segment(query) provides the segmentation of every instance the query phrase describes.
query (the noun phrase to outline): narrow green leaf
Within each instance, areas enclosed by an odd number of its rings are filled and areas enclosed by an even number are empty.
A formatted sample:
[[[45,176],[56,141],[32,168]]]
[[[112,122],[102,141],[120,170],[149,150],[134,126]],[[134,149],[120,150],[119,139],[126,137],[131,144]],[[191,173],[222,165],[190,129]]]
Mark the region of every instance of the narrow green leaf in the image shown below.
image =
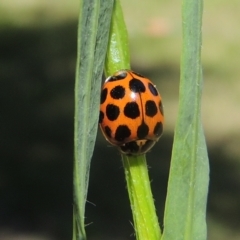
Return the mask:
[[[178,117],[175,132],[167,196],[164,219],[164,230],[162,240],[204,240],[207,238],[206,224],[206,206],[209,177],[209,166],[206,145],[201,123],[201,117],[200,113],[201,109],[202,76],[201,63],[201,38],[202,16],[203,0],[183,0],[182,14],[183,30],[183,42],[181,64],[180,95],[180,100]]]
[[[130,69],[130,57],[129,50],[128,35],[123,15],[121,6],[119,0],[115,0],[112,18],[109,38],[108,49],[105,64],[105,75],[108,76],[112,75],[115,72],[122,69]]]
[[[104,63],[107,49],[108,40],[113,4],[114,0],[82,0],[81,2],[79,19],[78,36],[77,64],[76,69],[75,92],[75,109],[74,132],[74,207],[73,240],[79,240],[86,239],[84,224],[85,207],[88,185],[90,163],[94,147],[98,125],[99,109],[101,82],[104,67]]]

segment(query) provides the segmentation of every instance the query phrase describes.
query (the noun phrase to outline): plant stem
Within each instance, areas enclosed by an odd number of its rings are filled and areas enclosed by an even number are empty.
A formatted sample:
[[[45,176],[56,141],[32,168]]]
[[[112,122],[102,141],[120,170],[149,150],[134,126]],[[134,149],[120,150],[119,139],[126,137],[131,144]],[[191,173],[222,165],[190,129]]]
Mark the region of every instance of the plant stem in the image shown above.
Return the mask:
[[[125,174],[132,211],[136,236],[137,240],[159,240],[161,236],[161,232],[155,210],[154,202],[152,196],[146,162],[145,155],[137,156],[128,156],[122,155]],[[121,7],[119,0],[115,0],[114,5],[109,38],[108,49],[105,62],[105,75],[108,76],[121,69],[130,69],[130,61],[128,41],[128,36]]]
[[[127,186],[130,200],[133,217],[136,236],[137,240],[159,240],[161,236],[161,231],[160,229],[152,195],[150,183],[148,173],[145,155],[135,156],[130,156],[122,155],[122,157],[125,173],[125,177],[127,182]]]
[[[105,75],[108,76],[112,75],[115,72],[122,69],[130,69],[130,57],[129,50],[128,33],[126,27],[122,10],[119,0],[115,0],[114,3],[113,12],[111,22],[110,33],[109,37],[108,48],[105,63]]]

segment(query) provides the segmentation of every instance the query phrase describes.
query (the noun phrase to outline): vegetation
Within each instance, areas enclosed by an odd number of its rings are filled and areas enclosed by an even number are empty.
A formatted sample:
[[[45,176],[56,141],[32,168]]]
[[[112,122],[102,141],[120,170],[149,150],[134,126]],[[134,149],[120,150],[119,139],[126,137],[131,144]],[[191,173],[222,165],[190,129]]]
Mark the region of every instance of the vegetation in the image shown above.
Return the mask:
[[[73,89],[72,81],[75,66],[76,24],[78,11],[77,7],[78,1],[66,8],[65,3],[55,8],[47,3],[36,1],[32,5],[21,3],[21,7],[5,2],[0,3],[1,28],[1,62],[2,70],[1,77],[7,86],[14,81],[17,89],[25,89],[23,95],[14,93],[9,102],[9,96],[2,92],[8,110],[4,108],[4,124],[12,129],[15,123],[8,120],[18,118],[18,135],[11,135],[16,141],[11,141],[6,138],[3,147],[5,154],[2,159],[8,160],[3,162],[5,167],[12,163],[9,159],[10,151],[13,159],[24,159],[24,163],[28,162],[29,171],[24,171],[24,177],[17,175],[22,172],[17,170],[14,177],[6,171],[6,176],[11,176],[13,183],[12,190],[23,194],[24,190],[17,183],[20,178],[25,179],[27,184],[38,176],[39,169],[51,171],[52,178],[45,176],[46,185],[51,185],[54,174],[63,175],[72,158],[68,157],[71,152],[71,144],[64,144],[68,147],[58,166],[61,171],[54,173],[55,167],[49,168],[49,164],[59,162],[59,153],[63,150],[61,141],[65,142],[71,138],[71,123],[67,123],[68,134],[55,124],[60,119],[68,119],[72,114],[71,106],[73,102],[70,96]],[[238,9],[239,5],[238,1],[222,2],[213,1],[205,3],[203,31],[204,35],[202,51],[203,55],[204,85],[202,109],[204,126],[206,134],[211,162],[211,192],[209,198],[209,239],[239,239],[238,221],[239,197],[235,190],[239,188],[239,151],[238,144],[239,135],[236,130],[239,123],[239,81],[240,71],[237,59],[240,50],[238,44],[240,35],[237,26],[239,19]],[[159,161],[154,155],[157,151],[153,150],[149,155],[151,169],[150,174],[158,211],[161,219],[162,203],[165,199],[163,190],[156,189],[160,181],[165,184],[171,150],[170,145],[176,118],[178,103],[178,84],[181,41],[180,2],[178,7],[175,1],[161,3],[153,2],[148,4],[148,8],[144,8],[144,3],[140,3],[137,9],[133,2],[123,1],[124,14],[126,18],[130,40],[131,57],[133,68],[138,69],[153,80],[158,85],[164,100],[165,114],[167,119],[163,138],[156,147],[163,153],[163,160]],[[91,172],[90,181],[92,188],[89,193],[89,201],[93,201],[97,207],[87,204],[86,223],[94,222],[87,230],[92,238],[100,233],[105,234],[115,220],[119,223],[118,228],[126,237],[133,231],[126,220],[126,216],[114,212],[114,202],[121,203],[118,210],[125,213],[129,211],[124,204],[128,204],[124,187],[121,164],[111,159],[100,160],[98,152],[107,146],[99,136]],[[119,187],[115,196],[115,187],[118,181],[108,185],[108,180],[103,179],[101,185],[107,185],[113,196],[107,196],[103,202],[92,193],[99,188],[93,182],[99,183],[100,176],[106,176],[111,173],[121,180]],[[11,101],[15,102],[22,110],[13,118]],[[46,131],[46,139],[41,132],[34,132],[35,124],[41,124]],[[66,192],[64,187],[61,192],[61,198],[55,201],[55,207],[63,207],[60,199],[64,199]],[[106,222],[97,218],[102,214],[100,208],[108,209],[104,213],[106,217]],[[18,154],[14,155],[9,146],[14,147],[18,146]],[[37,113],[31,106],[32,101],[37,103]],[[108,148],[112,156],[116,156],[116,150]],[[39,156],[39,162],[30,164],[35,157]],[[29,209],[34,209],[31,205],[37,200],[27,203]],[[29,136],[26,141],[21,141],[27,132]],[[47,208],[48,213],[55,209],[50,203],[51,208]],[[44,165],[43,160],[49,159],[48,164]],[[113,212],[114,218],[110,216],[107,212]],[[34,148],[30,148],[30,142],[34,143]],[[163,191],[159,197],[155,192]],[[29,119],[24,118],[27,111]],[[18,165],[20,170],[25,164]],[[146,13],[142,17],[142,8]],[[31,149],[29,155],[24,154]],[[160,169],[160,174],[154,169]],[[45,205],[40,202],[37,206]],[[54,132],[56,137],[50,136]],[[36,220],[39,214],[35,213]],[[155,50],[160,46],[159,52]]]

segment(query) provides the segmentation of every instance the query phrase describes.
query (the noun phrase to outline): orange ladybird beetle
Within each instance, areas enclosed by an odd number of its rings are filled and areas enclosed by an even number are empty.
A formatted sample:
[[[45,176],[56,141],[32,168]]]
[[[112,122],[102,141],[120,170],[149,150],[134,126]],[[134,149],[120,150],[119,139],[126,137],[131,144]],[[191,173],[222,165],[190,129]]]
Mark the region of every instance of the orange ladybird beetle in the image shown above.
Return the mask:
[[[99,124],[105,138],[113,145],[117,146],[123,154],[132,155],[139,155],[145,153],[150,150],[162,134],[164,117],[163,114],[163,109],[161,97],[157,89],[149,79],[141,75],[130,70],[119,70],[111,76],[107,78],[102,88],[100,110]]]

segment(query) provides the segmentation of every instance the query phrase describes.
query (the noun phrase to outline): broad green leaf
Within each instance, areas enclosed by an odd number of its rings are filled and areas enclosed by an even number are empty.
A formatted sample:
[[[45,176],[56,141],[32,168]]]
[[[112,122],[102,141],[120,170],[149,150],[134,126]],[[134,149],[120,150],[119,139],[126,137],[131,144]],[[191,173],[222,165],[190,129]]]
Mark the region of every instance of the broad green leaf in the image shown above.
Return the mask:
[[[201,57],[201,46],[202,42],[201,38],[202,16],[203,0],[183,0],[182,14],[183,38],[181,65],[180,94],[179,112],[175,132],[167,196],[164,219],[164,230],[162,240],[206,240],[207,236],[206,223],[206,206],[208,189],[209,175],[209,166],[206,145],[201,122],[201,97],[203,80],[202,80]]]
[[[86,239],[84,225],[85,205],[87,193],[89,177],[89,171],[91,158],[93,153],[98,125],[100,93],[102,76],[104,68],[104,63],[107,49],[109,33],[113,4],[114,0],[81,0],[80,9],[78,33],[78,39],[77,62],[76,70],[75,93],[75,109],[74,132],[74,220],[73,239],[75,240]]]

